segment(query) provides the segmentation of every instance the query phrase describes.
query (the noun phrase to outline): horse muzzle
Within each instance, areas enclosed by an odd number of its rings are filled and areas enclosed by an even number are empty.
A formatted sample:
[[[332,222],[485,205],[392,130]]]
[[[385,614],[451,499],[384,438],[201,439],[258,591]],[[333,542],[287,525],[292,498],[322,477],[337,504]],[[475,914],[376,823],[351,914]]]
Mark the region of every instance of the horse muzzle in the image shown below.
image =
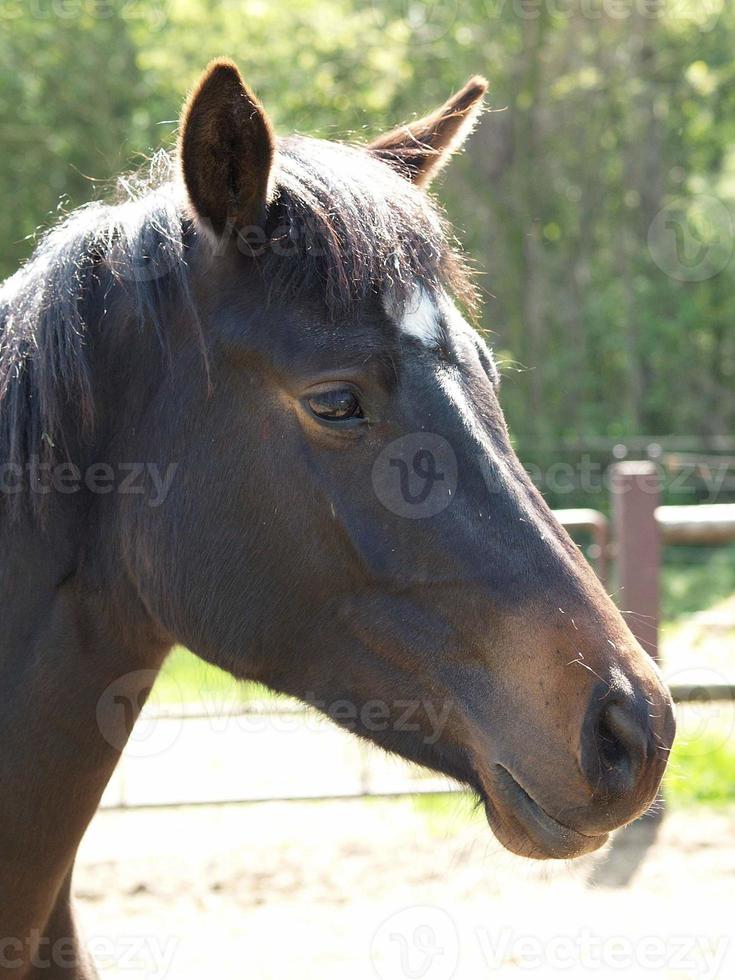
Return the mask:
[[[543,782],[549,775],[524,778],[522,763],[496,763],[486,770],[479,780],[489,823],[501,843],[513,852],[532,858],[572,858],[596,850],[606,842],[609,832],[641,816],[655,800],[675,733],[675,720],[671,698],[662,686],[654,711],[649,697],[641,691],[626,693],[601,683],[593,688],[592,697],[584,717],[576,759],[568,761],[576,770],[573,789],[565,788],[565,804],[560,807],[558,787],[544,787]]]

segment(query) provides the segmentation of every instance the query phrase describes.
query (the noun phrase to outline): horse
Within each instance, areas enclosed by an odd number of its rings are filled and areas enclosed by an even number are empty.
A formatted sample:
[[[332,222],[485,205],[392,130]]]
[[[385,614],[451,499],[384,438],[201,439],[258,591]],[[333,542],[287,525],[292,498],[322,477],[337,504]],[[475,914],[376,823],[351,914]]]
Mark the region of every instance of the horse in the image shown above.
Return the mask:
[[[537,859],[576,857],[601,847],[611,831],[643,814],[655,799],[675,733],[671,698],[654,664],[531,481],[513,450],[499,400],[499,374],[492,352],[473,323],[477,300],[469,267],[428,187],[477,122],[488,83],[476,76],[438,109],[365,144],[276,135],[267,114],[232,62],[210,64],[183,108],[176,151],[158,153],[147,175],[123,179],[117,200],[83,205],[45,233],[30,260],[0,287],[0,731],[0,953],[7,976],[88,979],[96,974],[74,923],[72,877],[75,853],[161,663],[178,643],[234,675],[300,699],[364,739],[449,777],[476,794],[499,841],[514,853]]]

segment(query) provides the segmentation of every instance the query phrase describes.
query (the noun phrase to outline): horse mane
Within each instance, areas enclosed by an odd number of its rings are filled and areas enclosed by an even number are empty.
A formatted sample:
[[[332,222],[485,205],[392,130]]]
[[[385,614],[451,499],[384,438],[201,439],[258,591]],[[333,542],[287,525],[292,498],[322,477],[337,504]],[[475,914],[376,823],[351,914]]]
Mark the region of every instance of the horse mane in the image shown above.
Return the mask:
[[[173,155],[160,150],[144,173],[120,178],[114,202],[93,202],[80,207],[43,235],[31,258],[0,287],[0,461],[22,466],[30,459],[53,462],[63,416],[72,408],[80,432],[90,431],[95,422],[87,338],[90,331],[104,328],[113,299],[122,298],[122,307],[141,328],[154,330],[165,348],[167,315],[173,302],[199,324],[192,288],[197,243],[203,236],[190,216]],[[467,271],[433,202],[387,165],[357,146],[292,136],[279,142],[273,196],[262,243],[244,260],[256,263],[270,292],[281,301],[309,296],[323,303],[326,317],[338,321],[374,295],[390,292],[393,304],[405,302],[419,283],[429,290],[448,289],[470,308],[475,297]]]
[[[72,407],[81,432],[91,431],[94,421],[92,381],[87,345],[89,331],[103,326],[114,292],[123,291],[132,318],[152,329],[165,341],[165,313],[173,296],[194,309],[185,254],[188,236],[177,194],[169,180],[172,163],[166,153],[154,156],[147,174],[119,178],[115,203],[92,202],[77,209],[43,235],[29,260],[0,286],[0,462],[23,467],[31,458],[45,464],[57,459],[56,444],[60,440],[62,416]]]

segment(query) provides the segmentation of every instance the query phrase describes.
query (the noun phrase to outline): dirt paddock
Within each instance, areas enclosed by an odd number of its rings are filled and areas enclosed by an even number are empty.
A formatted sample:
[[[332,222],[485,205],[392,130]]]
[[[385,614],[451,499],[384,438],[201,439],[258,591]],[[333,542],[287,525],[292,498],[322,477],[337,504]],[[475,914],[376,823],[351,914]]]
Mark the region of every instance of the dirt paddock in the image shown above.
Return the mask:
[[[292,980],[450,978],[580,976],[701,978],[711,980],[735,976],[733,909],[735,894],[735,810],[690,809],[666,813],[661,821],[645,820],[622,832],[604,854],[572,864],[543,865],[515,860],[499,847],[479,817],[469,818],[463,800],[434,809],[405,799],[265,804],[99,813],[80,850],[76,888],[83,931],[105,977],[189,980]]]

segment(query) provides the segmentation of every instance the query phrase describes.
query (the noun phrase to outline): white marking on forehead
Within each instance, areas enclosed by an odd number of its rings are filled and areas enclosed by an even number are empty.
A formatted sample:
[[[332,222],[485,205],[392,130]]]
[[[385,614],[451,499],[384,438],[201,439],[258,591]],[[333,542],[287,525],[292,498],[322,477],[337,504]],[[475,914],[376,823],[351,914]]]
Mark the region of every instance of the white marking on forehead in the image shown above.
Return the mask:
[[[441,331],[440,326],[442,313],[436,300],[429,295],[427,291],[417,286],[406,304],[399,326],[401,331],[418,340],[428,348],[435,348],[441,339]]]
[[[448,295],[442,290],[435,297],[422,287],[417,285],[402,310],[398,309],[394,298],[389,291],[383,298],[385,310],[397,325],[399,330],[409,336],[420,341],[430,351],[437,351],[448,336],[467,339],[476,348],[485,369],[492,381],[495,372],[493,355],[484,340],[467,322]]]

